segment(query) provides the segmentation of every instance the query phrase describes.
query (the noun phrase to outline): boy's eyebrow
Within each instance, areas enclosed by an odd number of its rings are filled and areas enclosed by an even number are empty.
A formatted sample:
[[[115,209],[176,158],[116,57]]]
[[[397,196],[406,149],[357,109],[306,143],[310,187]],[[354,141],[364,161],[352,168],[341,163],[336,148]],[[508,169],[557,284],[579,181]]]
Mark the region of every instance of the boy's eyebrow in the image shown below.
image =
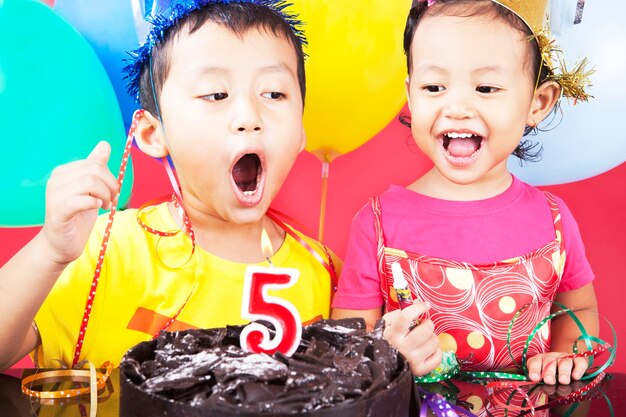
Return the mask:
[[[414,72],[427,72],[431,71],[434,72],[447,73],[448,71],[443,67],[431,64],[422,64],[414,67]]]
[[[292,72],[290,68],[287,64],[281,62],[281,63],[270,65],[265,66],[258,69],[258,72],[287,72],[291,73]]]
[[[196,69],[192,70],[190,75],[194,76],[195,77],[201,76],[207,74],[226,74],[231,72],[228,68],[216,66],[203,66]]]
[[[189,72],[192,77],[200,77],[209,74],[215,74],[226,75],[232,73],[230,69],[226,67],[216,66],[203,66],[193,70]],[[259,68],[256,72],[261,73],[282,72],[292,74],[292,70],[287,64],[283,63],[278,63],[265,66]]]
[[[287,64],[283,62],[279,62],[279,63],[263,66],[257,69],[257,74],[262,74],[275,73],[284,74],[288,75],[292,79],[297,81],[297,76],[295,70],[292,70]]]

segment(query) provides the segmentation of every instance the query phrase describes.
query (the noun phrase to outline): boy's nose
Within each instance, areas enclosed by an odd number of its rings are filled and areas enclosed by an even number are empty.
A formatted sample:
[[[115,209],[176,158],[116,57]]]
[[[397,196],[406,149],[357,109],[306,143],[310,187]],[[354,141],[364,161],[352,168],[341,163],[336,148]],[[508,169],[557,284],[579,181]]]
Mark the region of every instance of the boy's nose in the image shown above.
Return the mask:
[[[261,131],[261,127],[259,126],[241,126],[237,128],[239,132],[252,131],[259,132]]]
[[[235,108],[235,115],[233,121],[233,129],[240,133],[249,132],[260,132],[263,130],[262,117],[261,119],[260,109],[258,109],[259,104],[254,102],[254,100],[242,99]]]

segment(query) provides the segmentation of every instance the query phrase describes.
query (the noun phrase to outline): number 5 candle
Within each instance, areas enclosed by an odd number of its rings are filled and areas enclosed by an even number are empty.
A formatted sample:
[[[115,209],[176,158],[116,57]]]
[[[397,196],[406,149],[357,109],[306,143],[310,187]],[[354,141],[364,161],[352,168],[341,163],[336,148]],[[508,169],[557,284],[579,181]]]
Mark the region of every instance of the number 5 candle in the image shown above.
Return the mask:
[[[249,352],[273,354],[276,350],[288,356],[294,353],[298,346],[302,335],[302,328],[300,315],[294,305],[285,300],[268,294],[269,289],[279,289],[291,287],[296,283],[299,277],[298,269],[275,267],[270,260],[272,253],[271,241],[263,228],[261,239],[262,252],[269,262],[269,266],[261,266],[255,265],[247,267],[245,273],[241,315],[244,319],[255,320],[264,320],[269,322],[275,327],[275,335],[272,340],[268,328],[259,323],[251,323],[244,328],[240,336],[240,344],[243,349]]]

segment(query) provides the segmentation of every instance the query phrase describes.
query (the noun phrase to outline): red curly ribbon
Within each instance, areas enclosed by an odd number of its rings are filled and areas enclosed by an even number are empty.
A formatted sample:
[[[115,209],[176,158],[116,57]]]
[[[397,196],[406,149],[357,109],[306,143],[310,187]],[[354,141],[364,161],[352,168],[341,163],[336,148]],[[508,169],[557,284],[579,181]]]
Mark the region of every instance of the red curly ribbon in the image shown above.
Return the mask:
[[[278,217],[279,215],[283,217],[289,217],[274,209],[270,209],[267,213],[268,217],[277,224],[291,236],[301,245],[310,252],[315,259],[328,271],[331,280],[332,288],[332,294],[336,293],[338,282],[338,278],[332,258],[326,246],[322,245],[323,248],[328,259],[328,262],[313,248],[302,238],[283,222]]]
[[[116,212],[120,194],[133,141],[134,133],[137,126],[137,122],[144,112],[143,110],[138,110],[135,114],[127,136],[127,140],[118,175],[118,191],[112,202],[111,208],[104,234],[98,259],[92,280],[92,284],[86,304],[76,344],[72,365],[74,368],[79,361],[83,346],[86,332],[89,321],[104,260],[115,213]]]

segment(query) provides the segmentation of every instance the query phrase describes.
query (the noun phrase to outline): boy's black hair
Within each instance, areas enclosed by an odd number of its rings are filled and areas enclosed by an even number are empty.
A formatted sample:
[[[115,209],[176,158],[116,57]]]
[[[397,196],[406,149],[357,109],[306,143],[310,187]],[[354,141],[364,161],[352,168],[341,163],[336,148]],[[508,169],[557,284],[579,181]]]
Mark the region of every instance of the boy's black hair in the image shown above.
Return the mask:
[[[514,28],[525,34],[529,40],[529,57],[532,79],[537,80],[539,85],[548,80],[551,73],[550,68],[543,62],[537,41],[533,40],[533,33],[526,23],[513,12],[497,3],[490,0],[479,1],[475,0],[437,0],[435,13],[427,13],[430,9],[426,2],[415,2],[408,15],[405,28],[403,44],[407,62],[407,70],[410,75],[412,67],[411,48],[416,30],[420,20],[425,15],[445,15],[447,10],[455,7],[454,16],[470,17],[479,15],[490,14],[495,18],[499,18],[508,23]],[[540,143],[526,139],[521,141],[512,153],[522,161],[536,161],[541,159],[542,147]],[[526,126],[523,136],[527,136],[530,133],[536,134],[537,126]],[[400,122],[406,126],[410,127],[410,120],[405,116],[400,116]],[[459,6],[465,6],[459,13]]]
[[[293,47],[297,58],[297,73],[303,104],[305,99],[306,84],[304,60],[305,56],[301,39],[293,31],[291,26],[275,11],[265,6],[247,2],[241,3],[212,3],[190,13],[179,21],[164,35],[162,41],[153,46],[150,59],[141,68],[139,84],[139,96],[141,107],[155,115],[159,114],[157,104],[154,100],[159,97],[164,83],[167,78],[170,66],[170,54],[173,41],[178,34],[185,30],[190,34],[196,31],[208,21],[214,22],[232,30],[235,34],[240,35],[252,29],[266,30],[270,34],[287,39]],[[151,75],[149,65],[153,66]]]

